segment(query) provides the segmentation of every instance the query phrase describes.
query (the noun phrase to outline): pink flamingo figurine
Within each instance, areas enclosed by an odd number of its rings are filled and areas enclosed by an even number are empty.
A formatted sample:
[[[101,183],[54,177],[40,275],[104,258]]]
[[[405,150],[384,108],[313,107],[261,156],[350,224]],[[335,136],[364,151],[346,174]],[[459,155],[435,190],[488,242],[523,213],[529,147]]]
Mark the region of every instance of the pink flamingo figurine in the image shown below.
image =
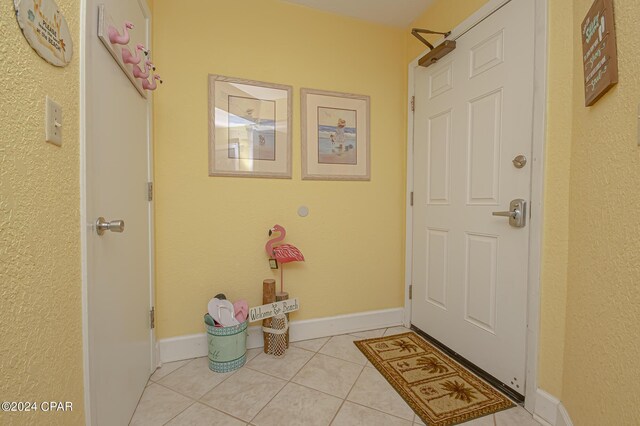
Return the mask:
[[[265,244],[265,249],[270,258],[275,258],[279,263],[283,264],[298,261],[305,261],[304,257],[300,250],[291,244],[282,244],[274,247],[275,244],[284,240],[286,233],[285,229],[281,226],[276,224],[274,227],[269,230],[269,237],[275,232],[280,232],[279,236],[271,239]],[[281,267],[281,292],[283,292],[283,267]]]
[[[148,52],[145,47],[145,46],[141,44],[136,44],[136,56],[134,56],[128,48],[124,47],[122,48],[122,52],[121,54],[123,62],[135,65],[139,64],[142,58],[139,54],[139,51],[144,52],[146,57]]]
[[[155,67],[151,61],[147,60],[146,62],[145,60],[145,69],[143,72],[141,69],[138,65],[133,65],[133,73],[134,77],[142,79],[146,79],[149,77],[150,71],[151,70],[155,71]]]
[[[111,26],[108,27],[108,34],[111,44],[118,44],[125,45],[129,43],[130,37],[128,30],[134,28],[134,24],[128,21],[125,21],[122,36],[115,27]]]
[[[156,74],[157,75],[153,75],[152,82],[150,82],[146,79],[141,80],[143,88],[149,90],[155,90],[157,87],[156,81],[154,80],[158,80],[162,85],[163,82],[160,76]]]

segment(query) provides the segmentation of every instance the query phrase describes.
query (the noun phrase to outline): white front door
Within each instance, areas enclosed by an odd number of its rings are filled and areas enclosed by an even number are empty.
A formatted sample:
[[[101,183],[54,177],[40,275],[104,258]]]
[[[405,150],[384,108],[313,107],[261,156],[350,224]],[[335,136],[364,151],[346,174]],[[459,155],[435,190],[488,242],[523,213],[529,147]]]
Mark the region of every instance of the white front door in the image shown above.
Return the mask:
[[[98,4],[102,3],[115,22],[122,23],[126,20],[134,23],[129,46],[148,42],[150,26],[146,7],[137,1],[123,0],[87,0],[86,5],[84,75],[85,177],[87,293],[89,391],[91,424],[115,426],[128,424],[151,373],[152,367],[152,337],[149,317],[151,296],[150,203],[147,198],[147,183],[150,179],[150,101],[141,97],[98,38]],[[124,233],[106,232],[101,236],[96,233],[95,222],[99,216],[108,220],[124,220]]]
[[[518,228],[510,226],[508,217],[492,216],[494,211],[507,211],[511,200],[523,199],[530,203],[531,164],[518,169],[512,161],[519,154],[531,159],[532,137],[534,38],[534,2],[527,0],[514,0],[460,37],[455,50],[433,66],[415,68],[414,153],[413,292],[411,323],[518,392],[524,395],[529,241],[529,226]]]

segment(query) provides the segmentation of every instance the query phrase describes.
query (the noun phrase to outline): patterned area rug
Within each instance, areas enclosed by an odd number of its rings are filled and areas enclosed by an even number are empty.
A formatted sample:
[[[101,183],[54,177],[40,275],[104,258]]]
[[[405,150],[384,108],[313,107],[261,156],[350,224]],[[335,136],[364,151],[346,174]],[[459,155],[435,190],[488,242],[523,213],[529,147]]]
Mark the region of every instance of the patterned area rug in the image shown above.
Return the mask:
[[[442,352],[414,333],[407,333],[358,341],[354,342],[367,358],[386,379],[425,423],[429,426],[445,426],[454,425],[506,409],[515,406],[510,400],[481,379],[468,371]]]

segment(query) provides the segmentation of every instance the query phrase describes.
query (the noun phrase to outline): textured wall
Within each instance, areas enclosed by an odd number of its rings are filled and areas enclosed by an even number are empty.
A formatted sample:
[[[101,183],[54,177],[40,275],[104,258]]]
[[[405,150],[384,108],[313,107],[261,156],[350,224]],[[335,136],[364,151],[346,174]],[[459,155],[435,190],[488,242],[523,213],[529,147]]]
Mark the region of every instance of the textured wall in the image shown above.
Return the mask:
[[[0,136],[0,401],[72,401],[74,409],[72,413],[19,413],[12,415],[0,412],[0,424],[83,424],[83,395],[79,199],[79,94],[79,24],[80,0],[61,0],[57,3],[65,15],[75,41],[73,62],[65,68],[57,68],[43,61],[26,42],[15,19],[12,1],[2,1],[0,5]],[[64,108],[64,145],[60,148],[44,142],[44,115],[45,95],[49,95]]]
[[[548,5],[548,61],[545,157],[543,238],[541,288],[538,386],[558,398],[562,396],[562,379],[563,375],[568,252],[569,184],[571,157],[572,127],[573,38],[574,30],[571,19],[572,13],[572,1],[559,1],[549,0]]]
[[[154,1],[154,59],[166,83],[154,96],[156,160],[156,229],[158,330],[161,338],[203,332],[202,317],[209,299],[222,290],[232,299],[245,298],[253,306],[262,302],[262,279],[278,275],[269,269],[264,247],[269,227],[279,222],[288,230],[287,240],[301,248],[308,261],[285,266],[285,288],[301,300],[301,309],[294,318],[298,320],[403,306],[404,271],[404,218],[406,135],[404,116],[406,93],[403,77],[406,73],[404,31],[329,14],[275,0],[217,1],[195,0],[186,4],[168,0]],[[293,176],[292,180],[208,177],[207,77],[208,73],[293,85]],[[364,94],[371,96],[371,182],[301,181],[300,142],[300,87]],[[302,219],[295,213],[300,205],[308,205],[311,215]]]
[[[640,405],[637,400],[640,389],[640,259],[640,149],[637,144],[637,108],[640,90],[640,80],[638,76],[640,44],[637,34],[640,0],[615,0],[615,21],[618,40],[619,84],[593,106],[585,109],[582,80],[581,47],[578,28],[591,4],[592,0],[574,0],[574,43],[573,144],[571,154],[571,192],[569,230],[570,237],[564,373],[562,399],[576,425],[640,425]]]

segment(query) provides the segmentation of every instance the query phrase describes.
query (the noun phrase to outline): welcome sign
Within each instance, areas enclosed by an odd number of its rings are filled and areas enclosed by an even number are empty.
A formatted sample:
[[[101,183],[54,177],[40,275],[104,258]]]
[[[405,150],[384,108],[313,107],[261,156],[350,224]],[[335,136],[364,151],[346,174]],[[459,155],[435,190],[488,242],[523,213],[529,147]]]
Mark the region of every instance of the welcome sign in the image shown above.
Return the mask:
[[[249,314],[249,321],[252,322],[270,318],[280,314],[286,314],[298,310],[299,306],[298,299],[294,298],[295,299],[290,299],[258,306],[250,309]]]
[[[65,18],[61,13],[53,0],[15,0],[16,17],[25,37],[31,46],[40,56],[53,65],[63,67],[70,63],[73,53],[73,41]]]
[[[585,88],[585,106],[591,106],[598,100],[614,85],[618,82],[618,72],[616,38],[614,24],[613,0],[596,0],[581,25],[583,52],[584,78]]]

